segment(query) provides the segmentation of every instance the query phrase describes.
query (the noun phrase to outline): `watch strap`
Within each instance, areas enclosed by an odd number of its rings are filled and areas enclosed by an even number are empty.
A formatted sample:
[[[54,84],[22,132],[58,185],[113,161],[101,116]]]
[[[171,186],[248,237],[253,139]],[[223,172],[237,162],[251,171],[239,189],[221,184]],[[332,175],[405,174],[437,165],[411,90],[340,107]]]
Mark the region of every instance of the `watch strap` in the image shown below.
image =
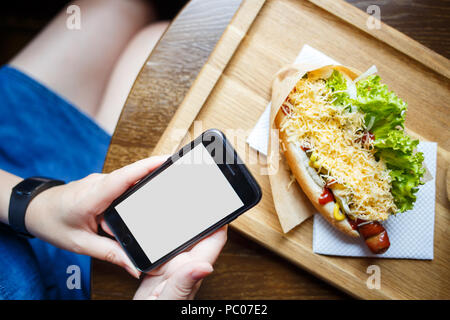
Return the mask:
[[[31,201],[40,193],[52,187],[59,185],[64,184],[64,181],[51,179],[43,177],[32,177],[22,181],[13,188],[11,193],[8,216],[9,223],[10,227],[20,235],[31,238],[33,237],[26,228],[25,223],[25,217],[26,211]]]

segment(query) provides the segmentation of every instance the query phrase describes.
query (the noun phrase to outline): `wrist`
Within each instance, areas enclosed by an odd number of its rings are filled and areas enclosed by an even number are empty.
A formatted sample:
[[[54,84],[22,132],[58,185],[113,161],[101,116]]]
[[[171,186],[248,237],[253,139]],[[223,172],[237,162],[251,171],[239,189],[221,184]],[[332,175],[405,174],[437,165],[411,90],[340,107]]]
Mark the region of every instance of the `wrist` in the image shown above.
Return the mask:
[[[58,191],[59,186],[57,186],[44,191],[37,195],[29,204],[26,210],[25,217],[25,225],[29,233],[37,237],[42,238],[46,229],[45,224],[48,218],[48,215],[52,213],[55,209],[54,204],[56,198],[54,195],[55,191]]]
[[[8,221],[11,228],[21,235],[26,236],[31,236],[26,225],[26,214],[31,203],[35,198],[45,191],[51,188],[64,183],[62,180],[54,180],[43,177],[32,177],[22,181],[12,189],[8,212]],[[41,204],[41,201],[37,202]]]

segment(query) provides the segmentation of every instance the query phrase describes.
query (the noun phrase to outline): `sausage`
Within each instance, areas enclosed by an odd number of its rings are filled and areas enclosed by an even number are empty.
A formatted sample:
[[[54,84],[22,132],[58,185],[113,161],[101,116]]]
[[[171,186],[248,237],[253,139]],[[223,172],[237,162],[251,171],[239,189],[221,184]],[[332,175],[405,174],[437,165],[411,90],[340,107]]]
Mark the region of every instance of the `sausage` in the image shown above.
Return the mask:
[[[381,254],[387,251],[390,246],[389,238],[387,232],[383,226],[379,222],[375,221],[370,221],[372,222],[358,224],[358,230],[362,237],[364,238],[367,245],[372,252],[376,254]]]

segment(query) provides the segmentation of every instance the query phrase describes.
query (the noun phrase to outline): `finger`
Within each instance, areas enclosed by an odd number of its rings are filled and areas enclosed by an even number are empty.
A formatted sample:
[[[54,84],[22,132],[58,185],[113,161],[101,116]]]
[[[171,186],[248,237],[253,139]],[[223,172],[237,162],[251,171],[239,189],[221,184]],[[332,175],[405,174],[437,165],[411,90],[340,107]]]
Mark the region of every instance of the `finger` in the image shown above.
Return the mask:
[[[149,299],[154,299],[159,298],[159,297],[161,293],[165,287],[167,283],[168,280],[166,279],[158,284],[154,289],[151,295],[150,296],[151,298]]]
[[[159,295],[163,287],[167,281],[164,277],[160,276],[150,276],[146,275],[140,284],[132,300],[137,300],[156,299]]]
[[[117,242],[109,238],[93,234],[88,235],[83,237],[83,248],[87,248],[80,253],[91,256],[95,258],[113,263],[124,268],[134,277],[138,279],[140,276],[141,272],[135,268],[131,261]]]
[[[182,252],[176,256],[166,263],[154,269],[147,273],[148,275],[155,276],[161,276],[170,277],[177,269],[183,265],[192,261],[192,260],[191,256],[189,252]]]
[[[166,300],[185,300],[190,298],[192,292],[197,282],[199,281],[208,275],[213,271],[211,264],[204,262],[190,262],[180,268],[169,278],[160,295],[159,294],[159,299]]]
[[[189,297],[188,296],[188,300],[193,300],[195,297],[203,281],[203,279],[202,279],[198,281],[195,285]]]
[[[103,201],[110,203],[129,188],[146,175],[158,167],[165,161],[167,160],[168,156],[154,156],[149,158],[143,159],[114,171],[104,176],[98,185],[100,194],[105,195]]]
[[[226,225],[196,244],[191,249],[178,255],[168,262],[153,270],[148,273],[149,275],[156,276],[165,274],[169,276],[182,265],[187,263],[192,260],[209,262],[212,266],[214,264],[227,239],[227,225]]]
[[[227,238],[227,226],[224,226],[209,236],[202,240],[198,243],[190,250],[190,254],[193,260],[205,261],[213,265],[217,259],[226,242]]]
[[[108,234],[113,237],[115,236],[114,234],[107,224],[103,216],[100,221],[100,223],[102,230],[106,232]]]

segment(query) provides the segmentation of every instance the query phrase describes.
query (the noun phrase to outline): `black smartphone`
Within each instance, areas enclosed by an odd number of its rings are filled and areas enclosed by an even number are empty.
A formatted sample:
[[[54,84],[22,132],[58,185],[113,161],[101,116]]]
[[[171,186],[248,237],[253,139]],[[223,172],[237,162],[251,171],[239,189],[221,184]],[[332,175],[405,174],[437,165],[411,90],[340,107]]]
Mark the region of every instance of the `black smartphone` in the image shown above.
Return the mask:
[[[142,179],[113,202],[104,214],[106,222],[123,248],[137,268],[143,272],[147,272],[164,263],[219,228],[229,223],[258,203],[262,196],[261,189],[254,178],[221,131],[211,128],[173,155],[157,169]]]

